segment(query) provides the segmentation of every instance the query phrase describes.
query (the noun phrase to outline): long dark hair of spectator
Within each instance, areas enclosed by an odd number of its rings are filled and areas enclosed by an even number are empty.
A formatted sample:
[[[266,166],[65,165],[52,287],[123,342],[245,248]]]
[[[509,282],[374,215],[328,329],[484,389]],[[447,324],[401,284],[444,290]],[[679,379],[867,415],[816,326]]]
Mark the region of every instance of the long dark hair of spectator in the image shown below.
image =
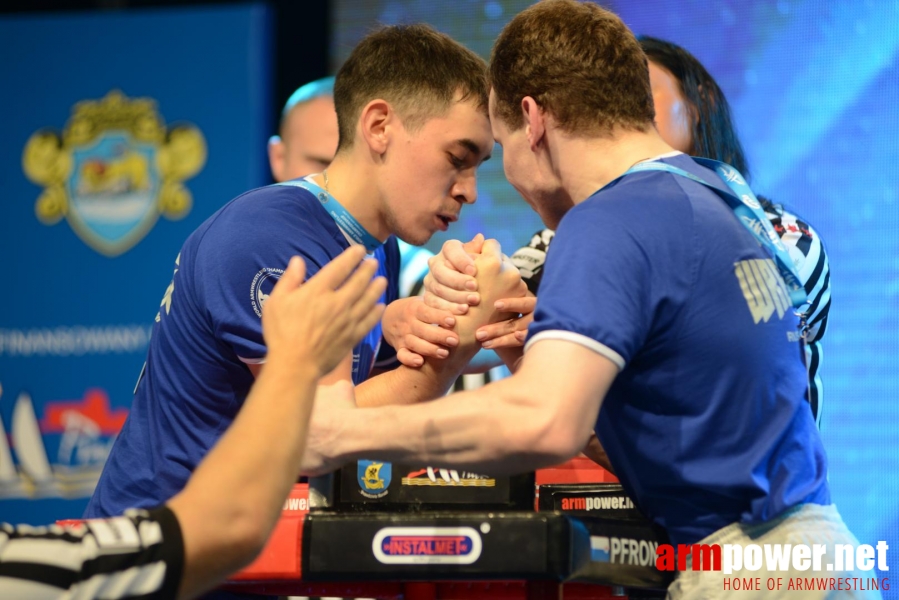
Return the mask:
[[[639,41],[648,59],[670,72],[679,83],[681,91],[688,104],[692,119],[692,144],[689,154],[721,161],[735,167],[749,182],[751,177],[749,166],[732,120],[730,108],[727,99],[715,80],[695,57],[682,47],[667,41],[647,36],[639,36]],[[765,210],[780,213],[781,208],[766,198],[758,196]]]

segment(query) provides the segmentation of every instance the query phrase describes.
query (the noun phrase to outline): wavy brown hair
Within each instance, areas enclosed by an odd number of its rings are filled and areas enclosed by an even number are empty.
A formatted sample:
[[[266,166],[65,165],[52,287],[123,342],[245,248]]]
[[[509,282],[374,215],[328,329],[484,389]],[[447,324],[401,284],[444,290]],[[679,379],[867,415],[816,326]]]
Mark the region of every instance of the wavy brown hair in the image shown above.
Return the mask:
[[[646,58],[634,35],[616,15],[592,3],[580,3],[573,0],[544,0],[519,13],[506,25],[494,45],[489,67],[489,80],[495,95],[495,113],[511,130],[519,129],[524,123],[520,102],[526,96],[532,96],[541,107],[549,111],[561,129],[574,134],[597,135],[607,134],[617,127],[645,132],[651,126],[655,115]]]

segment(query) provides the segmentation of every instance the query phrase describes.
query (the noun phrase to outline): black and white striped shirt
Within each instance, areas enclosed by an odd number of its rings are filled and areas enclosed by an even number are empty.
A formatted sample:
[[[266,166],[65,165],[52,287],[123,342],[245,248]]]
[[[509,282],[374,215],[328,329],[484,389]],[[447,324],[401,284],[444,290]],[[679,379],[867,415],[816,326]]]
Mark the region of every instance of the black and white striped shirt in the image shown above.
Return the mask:
[[[80,599],[95,598],[110,599],[171,599],[176,597],[182,574],[184,552],[180,526],[174,514],[166,506],[150,511],[134,509],[119,517],[86,521],[78,525],[62,527],[58,525],[40,526],[0,524],[0,598],[37,600],[63,598]]]
[[[766,208],[766,214],[788,250],[807,293],[808,303],[802,315],[807,327],[803,358],[807,369],[809,382],[807,398],[816,422],[820,428],[824,395],[820,375],[820,368],[822,357],[821,340],[825,333],[831,302],[829,263],[820,236],[803,220],[779,206],[773,205]],[[540,284],[547,251],[554,236],[554,230],[545,229],[534,234],[528,245],[515,252],[510,258],[518,268],[530,291],[536,295]]]

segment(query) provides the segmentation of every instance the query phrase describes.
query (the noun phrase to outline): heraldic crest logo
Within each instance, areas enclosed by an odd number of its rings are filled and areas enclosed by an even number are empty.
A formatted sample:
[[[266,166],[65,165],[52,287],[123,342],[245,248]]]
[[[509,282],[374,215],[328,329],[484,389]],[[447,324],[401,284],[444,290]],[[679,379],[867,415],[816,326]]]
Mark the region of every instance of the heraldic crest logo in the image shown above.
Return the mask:
[[[127,251],[143,239],[156,223],[160,214],[171,220],[181,219],[190,212],[193,197],[183,182],[197,174],[205,165],[207,154],[205,138],[197,127],[188,123],[180,123],[167,127],[157,109],[155,100],[148,98],[129,98],[117,90],[112,90],[101,100],[87,100],[76,103],[61,135],[53,129],[43,129],[30,136],[23,153],[23,170],[30,180],[45,188],[36,201],[35,212],[38,219],[46,225],[54,225],[65,217],[78,237],[91,248],[104,255],[114,257]]]

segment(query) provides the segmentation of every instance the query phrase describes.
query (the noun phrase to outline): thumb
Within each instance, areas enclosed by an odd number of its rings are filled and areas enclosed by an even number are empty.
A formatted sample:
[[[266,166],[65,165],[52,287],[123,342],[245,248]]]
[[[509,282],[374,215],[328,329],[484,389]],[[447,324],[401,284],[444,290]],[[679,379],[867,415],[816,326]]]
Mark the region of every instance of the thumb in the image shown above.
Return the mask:
[[[477,233],[472,240],[463,244],[463,248],[470,253],[477,254],[482,252],[482,246],[485,239],[483,233]]]
[[[499,261],[502,261],[502,255],[501,246],[499,242],[495,239],[489,239],[484,242],[481,252],[482,255],[487,256],[491,256]]]

